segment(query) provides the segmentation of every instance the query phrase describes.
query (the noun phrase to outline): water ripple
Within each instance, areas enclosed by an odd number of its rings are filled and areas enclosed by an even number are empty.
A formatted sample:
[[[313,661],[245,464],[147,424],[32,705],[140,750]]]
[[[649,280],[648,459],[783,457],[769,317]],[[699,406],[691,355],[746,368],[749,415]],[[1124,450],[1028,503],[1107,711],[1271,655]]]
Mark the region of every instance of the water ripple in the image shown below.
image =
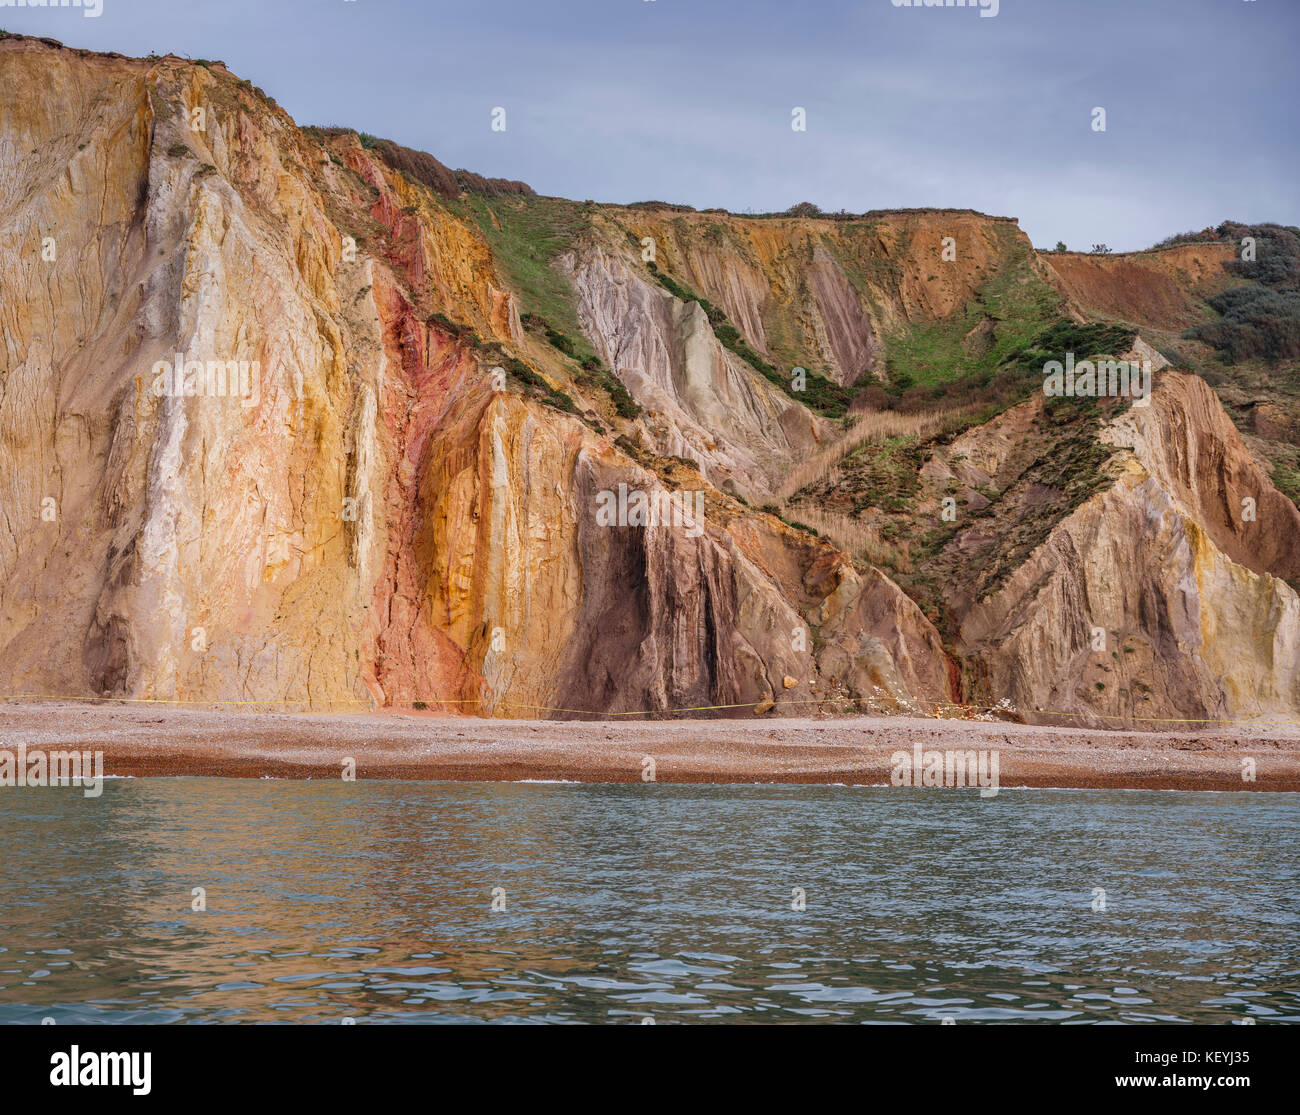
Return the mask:
[[[60,790],[4,791],[0,830],[8,867],[0,881],[0,1022],[360,1022],[794,1022],[1207,1022],[1300,1020],[1300,936],[1294,858],[1300,815],[1290,795],[1023,790],[986,801],[965,792],[790,786],[625,786],[282,782],[167,779],[111,781],[99,800]],[[191,909],[193,888],[205,888],[207,911]],[[1095,888],[1105,889],[1106,909],[1092,910]]]

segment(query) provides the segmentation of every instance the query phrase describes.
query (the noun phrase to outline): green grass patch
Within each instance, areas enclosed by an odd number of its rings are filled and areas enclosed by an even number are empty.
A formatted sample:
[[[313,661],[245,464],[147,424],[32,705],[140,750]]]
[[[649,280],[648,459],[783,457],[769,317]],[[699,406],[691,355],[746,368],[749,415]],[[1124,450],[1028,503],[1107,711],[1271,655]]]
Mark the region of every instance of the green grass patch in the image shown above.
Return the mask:
[[[1031,247],[1017,236],[1014,226],[996,226],[1003,248],[1003,262],[996,275],[986,282],[960,313],[942,321],[912,323],[887,338],[887,365],[892,383],[901,390],[916,385],[930,386],[993,374],[1010,355],[1022,349],[1060,314],[1061,296],[1036,276],[1031,267]],[[972,353],[964,340],[986,318],[992,319],[993,329],[990,343],[979,353]]]
[[[1300,508],[1300,471],[1294,465],[1279,461],[1274,467],[1271,476],[1272,482],[1277,489]]]
[[[543,318],[558,334],[570,338],[582,338],[570,286],[554,265],[558,257],[575,246],[590,223],[580,203],[543,197],[489,198],[472,194],[445,204],[458,215],[473,220],[484,235],[507,284],[519,296],[523,311]],[[575,341],[569,354],[579,358],[590,353],[584,342]]]

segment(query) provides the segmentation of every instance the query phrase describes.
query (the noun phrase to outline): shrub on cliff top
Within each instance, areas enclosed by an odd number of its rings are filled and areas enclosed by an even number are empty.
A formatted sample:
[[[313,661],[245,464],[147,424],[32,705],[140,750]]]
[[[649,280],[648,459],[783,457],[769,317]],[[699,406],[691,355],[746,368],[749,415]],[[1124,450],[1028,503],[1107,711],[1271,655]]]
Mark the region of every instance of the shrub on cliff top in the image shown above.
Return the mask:
[[[638,210],[653,211],[657,210],[684,213],[696,212],[695,208],[691,206],[664,202],[655,200],[628,203],[626,208]]]
[[[1270,361],[1300,357],[1300,290],[1274,290],[1261,286],[1244,286],[1230,289],[1209,299],[1209,306],[1222,315],[1221,320],[1202,324],[1188,331],[1185,336],[1201,340],[1218,350],[1230,364],[1257,357]]]
[[[1067,354],[1073,353],[1076,360],[1105,355],[1117,356],[1131,349],[1136,335],[1135,331],[1124,327],[1094,323],[1080,324],[1070,321],[1059,321],[1038,334],[1030,344],[1008,355],[1002,363],[1005,367],[1032,375],[1041,373],[1044,364],[1051,360],[1064,361]]]
[[[1254,259],[1236,257],[1224,264],[1225,270],[1249,283],[1223,292],[1208,299],[1209,307],[1221,315],[1218,321],[1205,322],[1188,330],[1183,336],[1203,341],[1215,348],[1226,362],[1233,363],[1254,358],[1276,361],[1300,356],[1300,229],[1272,224],[1249,226],[1227,221],[1214,231],[1221,239],[1240,246],[1247,238],[1254,241]]]
[[[1173,235],[1153,245],[1150,250],[1159,250],[1190,243],[1212,242],[1221,238],[1215,228],[1206,228],[1199,232],[1190,231]]]
[[[463,169],[453,171],[428,153],[402,146],[390,140],[381,138],[362,132],[357,135],[363,147],[376,153],[385,163],[411,180],[424,185],[443,198],[457,198],[461,192],[479,193],[492,198],[511,195],[530,196],[534,193],[525,183],[505,179],[487,178]],[[323,129],[328,135],[334,129]]]
[[[1237,276],[1275,288],[1294,288],[1300,285],[1300,230],[1274,225],[1246,226],[1227,222],[1220,227],[1228,240],[1238,245],[1247,237],[1255,240],[1255,259],[1247,261],[1237,257],[1225,264],[1227,270]]]

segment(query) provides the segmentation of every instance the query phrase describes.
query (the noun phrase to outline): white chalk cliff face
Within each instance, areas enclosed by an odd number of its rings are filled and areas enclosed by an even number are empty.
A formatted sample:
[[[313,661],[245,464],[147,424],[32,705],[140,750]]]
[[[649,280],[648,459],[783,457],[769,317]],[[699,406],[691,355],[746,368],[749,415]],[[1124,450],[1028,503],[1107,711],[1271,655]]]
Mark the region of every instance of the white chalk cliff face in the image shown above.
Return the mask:
[[[442,194],[350,134],[307,131],[221,66],[94,55],[11,36],[0,49],[0,694],[122,697],[315,709],[397,706],[508,716],[694,709],[696,716],[923,710],[960,700],[1124,722],[1296,712],[1300,650],[1300,512],[1261,473],[1213,394],[1196,378],[1164,372],[1150,407],[1125,410],[1100,435],[1115,459],[1108,483],[1062,518],[989,595],[977,593],[977,561],[950,561],[950,645],[914,600],[875,566],[757,509],[793,468],[843,434],[722,344],[703,309],[658,287],[628,242],[650,234],[660,243],[662,268],[724,310],[747,344],[784,374],[796,355],[842,386],[875,382],[896,331],[957,314],[1009,252],[1032,253],[1013,222],[972,214],[888,213],[856,233],[829,221],[666,215],[602,206],[554,261],[553,276],[588,344],[642,408],[621,417],[610,391],[520,318],[531,296],[471,214],[471,188]],[[1014,489],[1040,445],[1029,434],[1038,399],[935,447],[923,483],[1007,487],[1021,521],[1033,519],[1037,488]],[[704,524],[605,525],[596,517],[602,493],[702,493]],[[1106,297],[1104,263],[1065,263],[1068,297]],[[937,264],[940,232],[960,242],[958,262]],[[159,391],[159,364],[180,365],[179,390]],[[207,365],[249,369],[240,388]],[[1018,525],[989,519],[972,528],[989,535]]]

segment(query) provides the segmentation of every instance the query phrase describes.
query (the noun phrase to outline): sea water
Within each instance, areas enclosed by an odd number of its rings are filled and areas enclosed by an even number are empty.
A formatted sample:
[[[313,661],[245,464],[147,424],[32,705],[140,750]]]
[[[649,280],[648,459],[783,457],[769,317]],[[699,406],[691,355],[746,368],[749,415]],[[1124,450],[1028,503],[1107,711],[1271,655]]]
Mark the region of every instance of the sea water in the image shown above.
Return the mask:
[[[1300,1020],[1300,799],[1284,794],[1010,789],[983,799],[978,791],[804,786],[619,785],[111,779],[98,799],[70,788],[0,791],[0,1023],[241,1022],[541,1022],[904,1023],[1275,1022]]]

